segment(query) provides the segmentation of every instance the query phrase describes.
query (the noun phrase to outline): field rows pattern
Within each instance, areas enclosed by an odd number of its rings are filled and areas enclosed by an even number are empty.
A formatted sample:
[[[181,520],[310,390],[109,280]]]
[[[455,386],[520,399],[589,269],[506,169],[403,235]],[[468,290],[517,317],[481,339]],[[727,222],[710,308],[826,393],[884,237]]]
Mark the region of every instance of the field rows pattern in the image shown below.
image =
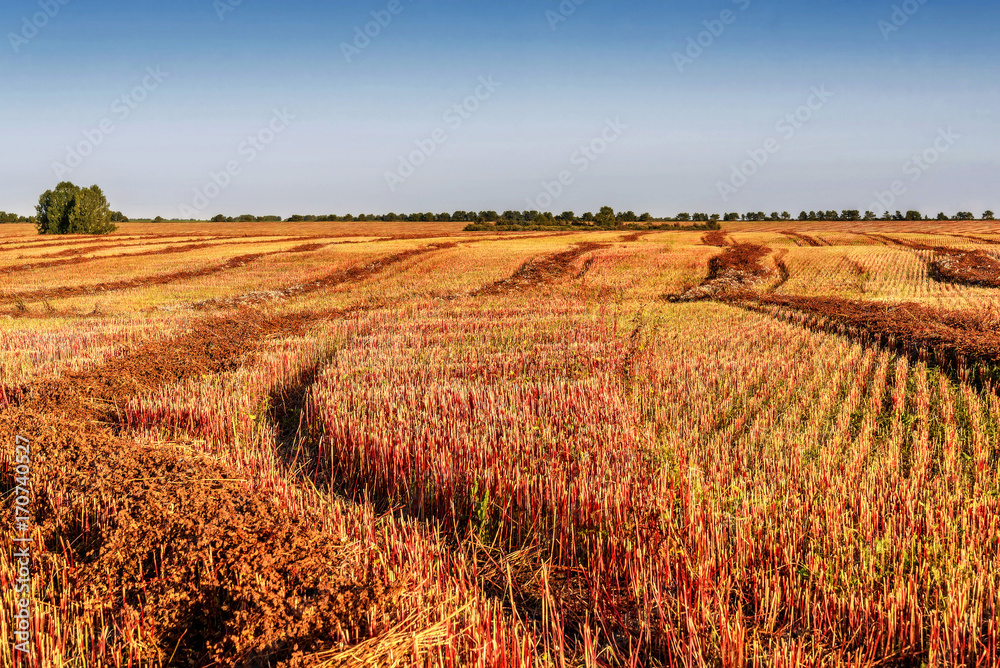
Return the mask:
[[[145,255],[148,264],[129,278],[78,273],[90,263],[53,265],[42,289],[28,271],[11,271],[3,287],[8,310],[0,323],[0,407],[4,514],[13,514],[13,435],[26,432],[36,442],[32,600],[36,652],[29,662],[0,646],[3,665],[562,666],[1000,666],[1000,399],[988,375],[963,375],[915,349],[908,355],[798,307],[800,298],[829,297],[882,305],[905,301],[931,308],[995,310],[996,289],[937,281],[928,272],[935,251],[878,243],[879,235],[937,247],[990,248],[974,239],[913,234],[907,230],[787,229],[780,230],[737,230],[708,241],[695,233],[463,236],[445,230],[416,239],[322,237],[284,234],[245,259],[217,234],[204,249],[189,229],[171,238],[128,233],[126,244],[193,245],[189,250]],[[760,304],[665,301],[740,266],[713,258],[743,244],[767,271],[739,285],[759,296]],[[4,532],[0,570],[4,609],[13,609],[12,533]],[[39,261],[17,257],[32,238],[0,246],[3,267]],[[122,283],[95,304],[89,293],[50,286],[112,285]],[[988,239],[996,230],[951,230]],[[0,635],[11,637],[10,617],[1,616]],[[170,269],[192,252],[190,268]]]

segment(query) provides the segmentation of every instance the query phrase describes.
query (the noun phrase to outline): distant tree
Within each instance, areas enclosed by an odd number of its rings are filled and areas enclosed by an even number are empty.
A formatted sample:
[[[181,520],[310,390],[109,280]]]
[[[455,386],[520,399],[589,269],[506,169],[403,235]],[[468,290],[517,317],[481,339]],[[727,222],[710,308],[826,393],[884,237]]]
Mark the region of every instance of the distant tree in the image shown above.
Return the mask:
[[[243,214],[237,217],[237,222],[256,222],[258,218],[254,215],[250,214]]]
[[[559,219],[563,221],[572,222],[576,220],[576,214],[572,211],[564,211],[559,215]]]
[[[591,223],[595,221],[595,215],[591,212],[586,212],[581,216],[581,220],[586,222]]]
[[[649,212],[645,212],[638,218],[642,222],[650,222],[653,220],[652,216]],[[714,219],[718,219],[718,215],[716,214]]]
[[[109,220],[114,223],[121,222],[129,222],[129,220],[122,212],[118,211],[112,211],[109,216]]]
[[[160,216],[156,216],[152,221],[152,222],[159,223],[165,221],[163,220],[165,219]]]
[[[710,220],[714,222],[718,222],[720,219],[720,215],[718,214],[713,214],[710,216]]]
[[[949,216],[943,212],[939,212],[936,217],[936,220],[940,221],[944,221],[949,220]]]
[[[595,217],[595,221],[597,225],[610,227],[616,225],[616,216],[613,208],[608,206],[603,206]]]
[[[873,211],[867,210],[864,215],[863,220],[868,221],[874,220],[876,219],[876,215]]]
[[[905,220],[910,221],[918,221],[923,219],[923,215],[921,212],[914,210],[908,210],[905,215]]]
[[[775,221],[780,220],[780,215],[778,212],[774,211],[769,215],[769,219],[773,221]]]
[[[841,213],[841,219],[848,221],[857,221],[861,219],[860,210],[843,210]]]
[[[684,213],[679,213],[675,216],[675,220],[683,222],[690,221],[692,216],[686,212],[682,212]]]
[[[786,211],[782,211],[781,216],[782,220],[791,220],[791,214]]]
[[[982,219],[985,220],[994,220],[994,212],[990,210],[988,210],[983,213]]]
[[[81,188],[69,182],[60,182],[54,190],[49,190],[42,194],[36,207],[36,225],[40,234],[107,234],[116,230],[117,226],[110,220],[111,212],[107,201],[101,189],[95,185],[88,188]]]
[[[974,215],[970,212],[965,211],[961,211],[956,214],[955,219],[958,220],[974,220]]]
[[[808,215],[807,221],[808,220],[818,220],[817,213],[814,211],[810,211]]]
[[[4,212],[0,211],[0,224],[11,224],[16,223],[21,221],[22,217],[17,214]]]
[[[805,221],[809,219],[809,215],[806,211],[801,211],[799,215],[798,220],[803,221]]]
[[[723,220],[728,221],[736,221],[740,220],[740,214],[734,212],[730,212],[725,214]]]

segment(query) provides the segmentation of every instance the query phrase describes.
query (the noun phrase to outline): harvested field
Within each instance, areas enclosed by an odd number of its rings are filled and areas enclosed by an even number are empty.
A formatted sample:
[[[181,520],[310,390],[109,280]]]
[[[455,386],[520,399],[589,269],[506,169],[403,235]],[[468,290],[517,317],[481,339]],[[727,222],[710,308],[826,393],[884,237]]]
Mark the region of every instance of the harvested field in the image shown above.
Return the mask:
[[[302,253],[314,251],[323,248],[324,244],[304,244],[290,249],[247,254],[234,257],[218,265],[196,269],[148,276],[137,279],[113,281],[91,285],[55,287],[17,293],[0,293],[0,302],[26,302],[75,296],[79,295],[103,293],[157,285],[204,276],[239,268],[265,257],[287,253]],[[56,261],[56,266],[75,265],[80,262]],[[158,255],[163,253],[155,252],[150,254]],[[190,247],[184,250],[193,250]]]
[[[8,612],[29,597],[32,656],[14,651],[12,614],[0,614],[0,665],[19,668],[270,666],[276,668],[387,666],[535,668],[713,666],[992,666],[1000,654],[1000,334],[1000,293],[988,285],[938,280],[928,264],[946,257],[976,258],[988,245],[941,246],[944,234],[996,235],[986,226],[904,229],[874,226],[859,237],[844,227],[782,223],[771,229],[741,223],[717,232],[463,234],[447,226],[332,224],[250,226],[194,224],[145,225],[97,239],[0,238],[0,266],[51,263],[4,274],[0,331],[0,576],[0,606]],[[26,543],[32,552],[25,591],[14,593],[21,566],[14,552]],[[30,442],[29,466],[16,446]]]

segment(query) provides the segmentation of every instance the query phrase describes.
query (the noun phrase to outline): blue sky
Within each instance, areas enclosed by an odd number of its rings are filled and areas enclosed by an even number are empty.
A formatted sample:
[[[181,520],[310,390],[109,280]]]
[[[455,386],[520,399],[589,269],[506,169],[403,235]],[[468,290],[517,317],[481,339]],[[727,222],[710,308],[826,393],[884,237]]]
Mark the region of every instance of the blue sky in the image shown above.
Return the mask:
[[[463,209],[595,210],[603,205],[666,216],[677,212],[870,208],[881,199],[891,210],[917,208],[929,214],[1000,207],[996,186],[1000,172],[1000,6],[994,2],[911,0],[907,2],[718,0],[703,2],[376,0],[363,2],[184,0],[169,3],[144,0],[9,0],[0,6],[0,154],[0,209],[31,213],[40,193],[62,180],[101,185],[114,207],[133,217],[199,215],[448,211]]]

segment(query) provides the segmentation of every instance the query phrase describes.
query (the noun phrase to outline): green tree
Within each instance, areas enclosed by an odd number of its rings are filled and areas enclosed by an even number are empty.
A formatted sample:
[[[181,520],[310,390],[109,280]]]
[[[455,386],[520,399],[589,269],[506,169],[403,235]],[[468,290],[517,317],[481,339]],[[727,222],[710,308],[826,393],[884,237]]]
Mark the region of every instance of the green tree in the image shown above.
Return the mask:
[[[983,213],[983,220],[994,220],[994,212],[990,210],[988,210]]]
[[[595,217],[596,224],[602,226],[615,226],[616,222],[616,216],[613,208],[609,206],[603,206]]]
[[[69,182],[60,182],[54,190],[49,190],[42,194],[36,207],[36,225],[40,234],[109,234],[118,228],[111,220],[112,213],[102,190],[96,185],[84,189]]]

